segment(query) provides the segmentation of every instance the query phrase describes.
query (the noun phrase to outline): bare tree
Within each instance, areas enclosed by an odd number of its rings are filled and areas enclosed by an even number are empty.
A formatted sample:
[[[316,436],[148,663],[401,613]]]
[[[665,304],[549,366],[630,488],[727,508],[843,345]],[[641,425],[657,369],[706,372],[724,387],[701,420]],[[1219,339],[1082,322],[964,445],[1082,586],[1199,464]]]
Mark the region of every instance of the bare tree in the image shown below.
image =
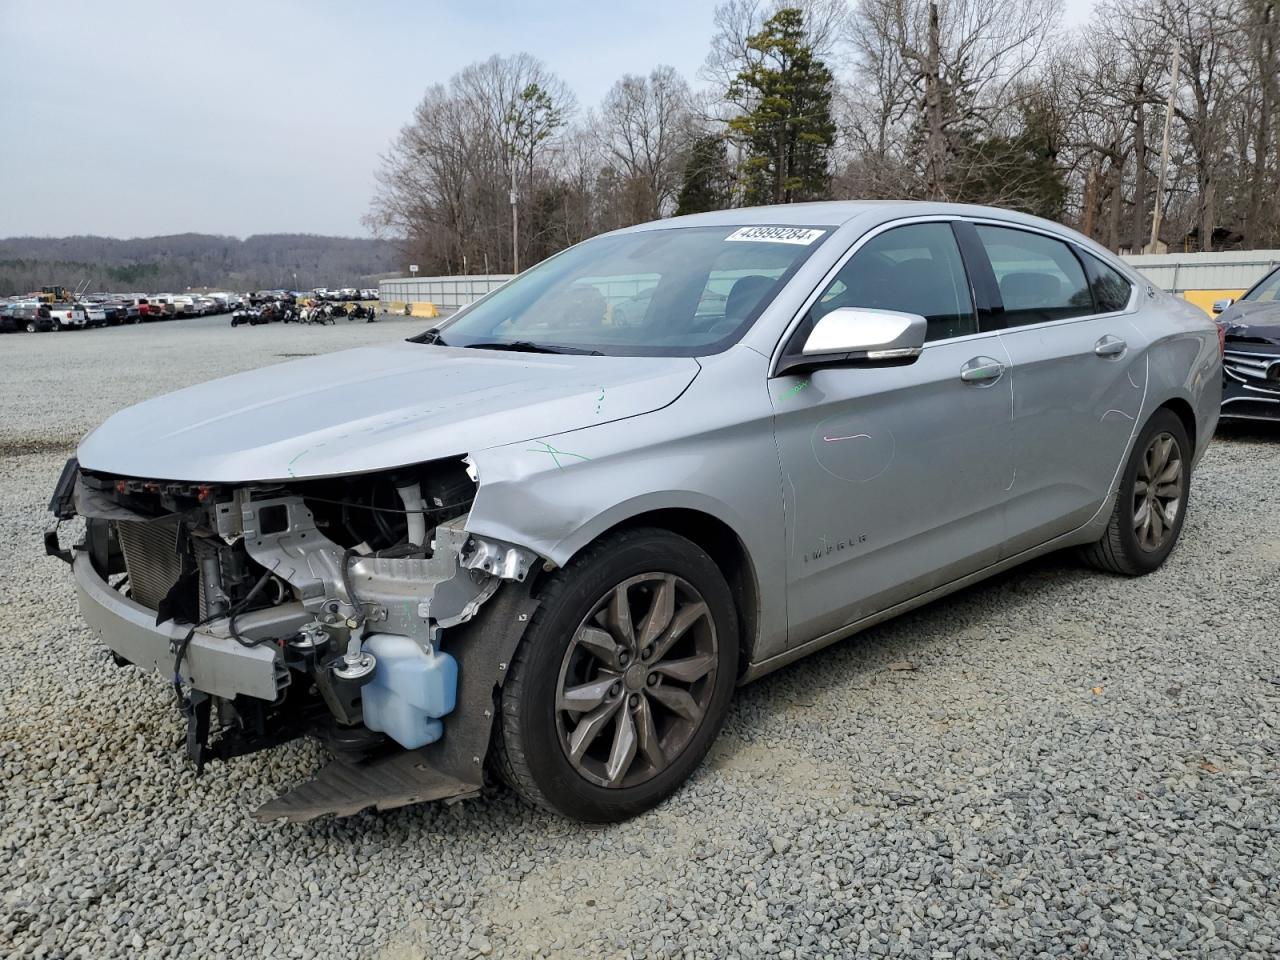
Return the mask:
[[[1243,30],[1249,39],[1245,82],[1243,86],[1246,95],[1242,100],[1245,136],[1240,150],[1246,182],[1246,207],[1243,219],[1246,239],[1256,246],[1280,245],[1280,197],[1274,187],[1280,180],[1280,123],[1277,118],[1280,107],[1280,3],[1275,0],[1245,0]]]
[[[659,66],[646,77],[627,75],[617,81],[606,96],[601,108],[599,128],[603,151],[625,179],[630,222],[640,222],[671,213],[692,134],[691,97],[687,82],[671,66]]]
[[[1175,113],[1182,126],[1194,166],[1197,203],[1197,232],[1201,249],[1211,250],[1217,221],[1219,191],[1227,171],[1226,136],[1235,96],[1240,87],[1240,49],[1247,46],[1241,30],[1244,15],[1239,0],[1147,0],[1127,9],[1135,27],[1161,39],[1168,50],[1176,44],[1180,50],[1184,82],[1175,103]]]
[[[1008,138],[1013,128],[1011,121],[1031,87],[1027,82],[1045,50],[1059,13],[1054,0],[862,0],[853,15],[848,34],[855,50],[855,74],[868,93],[855,101],[856,116],[872,121],[874,166],[890,169],[911,165],[916,174],[911,194],[936,199],[962,199],[965,187],[981,179],[988,188],[1005,184],[1009,189],[990,200],[1020,192],[1015,165],[993,177],[991,153],[968,149],[973,143],[995,136]],[[896,147],[898,163],[889,157]],[[864,144],[867,135],[854,133]]]
[[[564,127],[575,106],[571,92],[543,63],[525,53],[506,58],[497,57],[466,67],[445,84],[431,87],[382,160],[368,221],[378,235],[401,237],[409,253],[439,269],[455,271],[488,262],[493,270],[511,266],[515,260],[510,227],[510,185],[516,180],[525,199],[522,221],[527,221],[519,254],[523,261],[537,260],[560,247],[549,243],[544,225],[532,219],[543,201],[540,195],[555,179],[552,163],[556,149],[556,134]]]
[[[527,264],[595,233],[673,212],[687,153],[695,135],[727,147],[735,202],[745,195],[747,161],[763,149],[743,132],[761,97],[744,97],[741,79],[758,61],[750,41],[783,9],[801,10],[803,41],[835,76],[825,84],[839,135],[822,137],[836,196],[941,198],[1009,205],[1070,222],[1115,249],[1141,249],[1149,233],[1171,51],[1176,43],[1182,62],[1161,212],[1165,240],[1211,248],[1224,231],[1231,244],[1280,245],[1280,0],[1100,0],[1088,25],[1068,37],[1057,29],[1058,0],[723,0],[715,9],[715,31],[697,91],[669,66],[618,80],[595,112],[578,120],[573,96],[545,64],[527,55],[490,58],[429,89],[383,158],[368,223],[432,270],[504,269],[516,258]],[[519,250],[512,244],[512,181],[519,195]]]

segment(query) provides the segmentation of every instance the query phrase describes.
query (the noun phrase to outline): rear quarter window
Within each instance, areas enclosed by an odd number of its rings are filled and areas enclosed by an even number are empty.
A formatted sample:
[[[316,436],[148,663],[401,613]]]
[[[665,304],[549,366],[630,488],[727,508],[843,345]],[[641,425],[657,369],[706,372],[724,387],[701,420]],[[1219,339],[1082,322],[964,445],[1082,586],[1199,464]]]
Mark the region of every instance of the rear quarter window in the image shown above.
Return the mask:
[[[1120,312],[1127,306],[1132,292],[1132,284],[1117,271],[1101,260],[1086,252],[1081,252],[1081,256],[1088,269],[1090,284],[1098,313]]]

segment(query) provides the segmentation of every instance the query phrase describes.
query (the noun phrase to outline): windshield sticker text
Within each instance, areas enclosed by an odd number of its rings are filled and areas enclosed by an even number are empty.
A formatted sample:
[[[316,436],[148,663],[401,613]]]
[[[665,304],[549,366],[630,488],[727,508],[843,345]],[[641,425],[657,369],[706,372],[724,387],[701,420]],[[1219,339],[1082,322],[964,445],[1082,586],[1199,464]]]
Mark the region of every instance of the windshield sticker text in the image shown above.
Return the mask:
[[[805,245],[811,244],[825,234],[826,230],[780,226],[753,226],[740,228],[724,239],[728,241],[769,242]]]

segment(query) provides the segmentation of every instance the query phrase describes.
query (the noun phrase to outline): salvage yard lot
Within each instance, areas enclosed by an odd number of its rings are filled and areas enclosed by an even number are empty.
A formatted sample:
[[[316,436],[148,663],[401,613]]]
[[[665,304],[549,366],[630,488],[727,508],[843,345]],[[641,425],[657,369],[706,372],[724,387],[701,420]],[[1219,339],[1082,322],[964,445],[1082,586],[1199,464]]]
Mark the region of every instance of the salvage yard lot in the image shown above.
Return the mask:
[[[0,336],[0,533],[11,546],[0,555],[0,842],[0,952],[52,956],[295,956],[417,958],[429,956],[969,956],[1277,956],[1280,944],[1280,428],[1223,429],[1196,474],[1183,539],[1163,569],[1139,581],[1103,576],[1053,555],[837,645],[739,691],[721,739],[691,783],[655,812],[617,826],[596,829],[534,812],[503,789],[457,806],[429,805],[298,826],[256,825],[248,812],[316,768],[319,750],[303,743],[209,767],[197,781],[177,743],[182,733],[171,690],[158,678],[115,667],[80,622],[67,569],[42,554],[46,501],[79,437],[120,407],[186,384],[303,355],[402,338],[427,325],[415,319],[325,327],[273,326],[233,330],[221,318],[72,333]]]

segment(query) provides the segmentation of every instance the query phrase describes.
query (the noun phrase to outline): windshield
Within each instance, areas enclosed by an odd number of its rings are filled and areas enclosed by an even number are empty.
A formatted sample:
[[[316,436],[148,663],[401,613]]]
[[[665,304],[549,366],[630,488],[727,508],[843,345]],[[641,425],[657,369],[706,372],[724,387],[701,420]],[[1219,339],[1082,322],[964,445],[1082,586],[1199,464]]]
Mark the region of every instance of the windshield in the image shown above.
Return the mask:
[[[631,355],[696,356],[719,352],[737,340],[831,230],[827,228],[779,226],[721,226],[672,228],[600,237],[575,246],[527,271],[419,340],[453,346],[626,356]]]
[[[1277,269],[1240,298],[1252,302],[1272,302],[1280,300],[1280,269]]]

